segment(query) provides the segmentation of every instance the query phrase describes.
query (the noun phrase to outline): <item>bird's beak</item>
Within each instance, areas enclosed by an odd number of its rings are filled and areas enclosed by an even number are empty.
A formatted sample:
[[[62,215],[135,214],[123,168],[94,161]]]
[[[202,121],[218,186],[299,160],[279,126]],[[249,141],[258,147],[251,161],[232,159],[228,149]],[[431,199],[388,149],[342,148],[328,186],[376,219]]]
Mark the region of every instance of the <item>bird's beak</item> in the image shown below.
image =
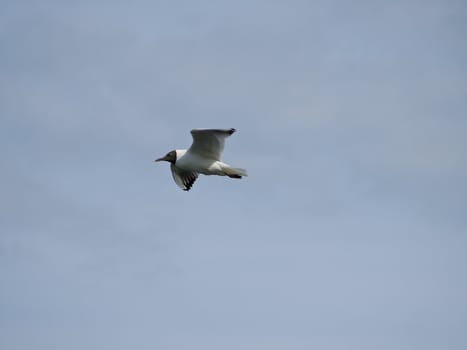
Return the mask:
[[[164,157],[159,158],[153,161],[156,162],[165,161],[166,159],[165,155]]]

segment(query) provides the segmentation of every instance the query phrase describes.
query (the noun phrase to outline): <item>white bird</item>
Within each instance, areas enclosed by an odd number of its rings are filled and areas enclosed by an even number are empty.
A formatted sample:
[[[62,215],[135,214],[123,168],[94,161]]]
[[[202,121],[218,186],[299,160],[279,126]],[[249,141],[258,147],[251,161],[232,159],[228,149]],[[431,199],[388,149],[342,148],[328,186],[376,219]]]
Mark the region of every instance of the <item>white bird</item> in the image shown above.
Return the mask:
[[[174,150],[168,153],[163,157],[156,159],[155,162],[166,161],[171,163],[171,170],[174,181],[182,190],[189,191],[196,180],[199,173],[206,175],[212,175],[227,176],[231,178],[241,178],[248,175],[245,169],[235,168],[225,163],[220,160],[221,154],[224,148],[225,139],[236,131],[233,127],[231,129],[197,129],[191,130],[193,141],[191,147],[187,150]]]

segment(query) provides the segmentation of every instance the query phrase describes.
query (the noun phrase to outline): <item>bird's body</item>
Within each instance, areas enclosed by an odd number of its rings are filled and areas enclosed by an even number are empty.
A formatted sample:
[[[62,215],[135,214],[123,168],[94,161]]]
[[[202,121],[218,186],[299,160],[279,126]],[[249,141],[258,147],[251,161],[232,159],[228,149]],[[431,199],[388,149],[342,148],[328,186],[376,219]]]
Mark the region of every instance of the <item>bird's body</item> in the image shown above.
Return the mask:
[[[227,164],[220,161],[203,157],[196,153],[192,152],[188,150],[176,150],[177,159],[175,165],[179,168],[185,170],[194,171],[206,175],[211,175],[228,176],[229,170],[234,169]]]
[[[227,176],[233,178],[240,178],[247,175],[246,170],[233,167],[221,161],[220,157],[224,148],[224,144],[225,138],[233,134],[236,129],[195,129],[191,131],[193,139],[193,143],[188,150],[179,149],[170,152],[165,156],[155,161],[167,161],[171,163],[171,169],[174,180],[179,187],[186,191],[190,189],[200,173],[206,175],[210,175]]]

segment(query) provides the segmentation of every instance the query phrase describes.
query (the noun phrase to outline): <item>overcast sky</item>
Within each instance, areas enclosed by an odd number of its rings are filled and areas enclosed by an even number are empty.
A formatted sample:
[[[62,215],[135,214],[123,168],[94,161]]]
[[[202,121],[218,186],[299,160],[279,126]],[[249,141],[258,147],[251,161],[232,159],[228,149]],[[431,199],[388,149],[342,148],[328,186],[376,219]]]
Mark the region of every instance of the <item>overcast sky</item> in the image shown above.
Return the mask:
[[[359,350],[467,349],[467,3],[461,0],[331,1],[3,1],[0,13],[0,140],[1,146],[0,207],[0,348],[7,350],[153,349],[250,350],[299,349]],[[249,177],[240,180],[200,176],[190,192],[182,192],[173,182],[168,165],[151,162],[174,148],[189,148],[191,128],[235,128],[239,131],[227,140],[224,161],[249,170]]]

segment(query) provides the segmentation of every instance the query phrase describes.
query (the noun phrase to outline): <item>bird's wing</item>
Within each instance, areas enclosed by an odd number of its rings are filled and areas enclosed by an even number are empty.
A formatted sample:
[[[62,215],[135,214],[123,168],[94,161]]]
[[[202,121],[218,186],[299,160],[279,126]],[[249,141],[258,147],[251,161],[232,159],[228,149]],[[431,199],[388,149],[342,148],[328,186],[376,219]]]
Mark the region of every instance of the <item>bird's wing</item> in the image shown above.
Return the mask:
[[[191,132],[193,139],[193,143],[188,151],[199,155],[203,157],[215,160],[219,160],[222,152],[224,148],[225,138],[233,134],[236,130],[233,128],[229,129],[193,129]]]
[[[179,187],[185,191],[189,191],[196,180],[198,176],[198,172],[189,171],[185,171],[179,168],[173,164],[171,164],[171,170],[173,178],[175,182]]]

